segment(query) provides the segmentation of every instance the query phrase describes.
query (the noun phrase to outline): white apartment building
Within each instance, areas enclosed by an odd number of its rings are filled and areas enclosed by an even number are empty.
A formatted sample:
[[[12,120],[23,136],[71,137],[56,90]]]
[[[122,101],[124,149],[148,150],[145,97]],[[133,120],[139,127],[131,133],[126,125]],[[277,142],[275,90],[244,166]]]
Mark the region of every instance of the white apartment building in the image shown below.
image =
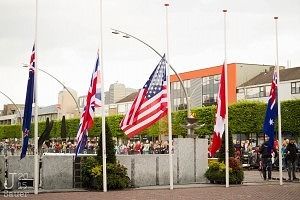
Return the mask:
[[[255,100],[267,102],[271,86],[271,83],[273,75],[273,69],[268,71],[261,73],[250,80],[241,85],[237,87],[237,100]],[[296,68],[281,69],[279,75],[280,73],[280,79],[279,90],[280,100],[283,101],[285,100],[300,99],[300,67],[294,67]]]

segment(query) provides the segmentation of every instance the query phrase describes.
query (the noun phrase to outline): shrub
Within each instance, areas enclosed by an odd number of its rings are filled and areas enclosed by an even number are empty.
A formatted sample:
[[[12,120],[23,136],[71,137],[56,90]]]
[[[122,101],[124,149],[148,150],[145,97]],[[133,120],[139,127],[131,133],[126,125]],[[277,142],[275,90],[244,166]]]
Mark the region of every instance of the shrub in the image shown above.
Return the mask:
[[[102,190],[103,188],[103,174],[102,170],[103,166],[93,157],[88,157],[84,162],[82,168],[82,179],[83,187],[91,189]],[[118,162],[116,163],[108,163],[107,166],[107,188],[112,190],[113,189],[123,189],[129,187],[130,183],[130,179],[127,175],[127,168],[119,163]]]
[[[224,184],[226,181],[226,167],[224,163],[225,162],[221,162],[215,161],[211,163],[210,162],[208,170],[205,173],[205,177],[212,183]],[[241,184],[244,178],[244,173],[239,161],[240,160],[238,160],[234,158],[230,158],[229,161],[229,183],[232,184]]]

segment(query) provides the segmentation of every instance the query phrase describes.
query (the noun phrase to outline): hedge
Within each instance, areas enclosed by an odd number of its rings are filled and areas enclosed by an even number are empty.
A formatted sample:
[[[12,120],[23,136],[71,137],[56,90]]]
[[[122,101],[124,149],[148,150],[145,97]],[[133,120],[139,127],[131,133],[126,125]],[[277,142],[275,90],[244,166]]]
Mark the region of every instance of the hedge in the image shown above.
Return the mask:
[[[237,103],[229,106],[229,131],[233,134],[238,134],[240,133],[248,135],[252,133],[262,133],[262,129],[266,108],[266,104],[261,102],[247,101],[241,101]],[[289,100],[281,103],[282,131],[292,133],[296,136],[300,137],[300,100]],[[195,131],[196,134],[201,137],[212,134],[215,118],[216,106],[206,106],[198,108],[192,110],[199,122],[197,122],[203,126]],[[187,131],[182,125],[186,125],[186,120],[187,112],[185,111],[172,112],[172,125],[173,135],[186,136]],[[21,138],[21,129],[20,125],[0,125],[0,139],[5,138]],[[106,118],[108,126],[110,127],[113,137],[126,137],[120,128],[119,125],[123,117],[122,115],[116,115],[114,116],[109,116]],[[164,118],[149,128],[144,131],[140,134],[152,136],[157,136],[160,134],[167,134],[167,118]],[[79,119],[66,119],[67,137],[75,137],[78,129]],[[89,136],[94,137],[99,136],[102,129],[101,117],[96,117],[94,121],[94,126],[89,132]],[[54,121],[53,128],[50,134],[50,138],[60,138],[60,133],[61,121]],[[39,122],[39,136],[45,128],[45,122]],[[31,133],[33,133],[34,124],[31,125]]]

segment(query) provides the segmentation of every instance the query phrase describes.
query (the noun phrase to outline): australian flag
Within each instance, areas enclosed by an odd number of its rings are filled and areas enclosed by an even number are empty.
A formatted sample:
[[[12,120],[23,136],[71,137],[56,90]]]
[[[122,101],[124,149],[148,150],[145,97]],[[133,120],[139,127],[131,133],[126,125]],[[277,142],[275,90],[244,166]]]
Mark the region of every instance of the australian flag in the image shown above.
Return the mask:
[[[269,141],[268,148],[269,150],[273,149],[274,141],[274,132],[275,120],[277,119],[278,115],[278,108],[277,103],[278,99],[277,94],[277,82],[278,84],[277,74],[275,70],[274,71],[270,93],[267,107],[266,114],[263,127],[264,133],[269,137]]]
[[[21,155],[21,159],[25,157],[26,155],[27,150],[28,146],[28,142],[30,133],[30,129],[32,114],[32,108],[34,92],[34,81],[35,61],[35,50],[33,46],[32,54],[31,55],[29,71],[29,76],[27,85],[27,89],[26,96],[24,112],[23,121],[22,131],[23,133],[23,142]]]

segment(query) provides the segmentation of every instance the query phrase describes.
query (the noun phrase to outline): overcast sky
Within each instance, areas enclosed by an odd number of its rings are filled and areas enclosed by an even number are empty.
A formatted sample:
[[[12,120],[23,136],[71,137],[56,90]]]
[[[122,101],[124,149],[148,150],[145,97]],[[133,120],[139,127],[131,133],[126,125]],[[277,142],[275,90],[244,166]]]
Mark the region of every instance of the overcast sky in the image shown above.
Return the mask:
[[[164,3],[169,2],[169,39],[170,61],[178,73],[222,64],[224,59],[224,47],[223,8],[228,10],[227,21],[228,43],[228,62],[275,64],[275,25],[273,17],[278,15],[279,53],[279,65],[286,65],[287,60],[291,60],[292,66],[300,66],[300,0],[253,0],[249,1],[225,0],[174,0],[168,1],[156,0],[103,0],[103,53],[105,88],[108,89],[109,85],[117,81],[133,88],[141,88],[159,61],[159,57],[147,47],[137,41],[112,34],[110,28],[115,28],[132,34],[148,43],[163,54],[166,49],[166,20]],[[54,75],[69,87],[75,89],[79,95],[85,95],[88,89],[92,71],[94,67],[100,36],[99,0],[39,0],[38,12],[38,61],[39,67]],[[0,90],[8,95],[17,103],[24,103],[28,73],[28,69],[22,67],[22,63],[28,63],[35,35],[35,0],[0,0]],[[57,103],[58,93],[62,88],[57,82],[43,73],[39,73],[38,82],[38,97],[40,106],[44,106]],[[4,96],[0,96],[0,110],[4,104],[9,102]]]

